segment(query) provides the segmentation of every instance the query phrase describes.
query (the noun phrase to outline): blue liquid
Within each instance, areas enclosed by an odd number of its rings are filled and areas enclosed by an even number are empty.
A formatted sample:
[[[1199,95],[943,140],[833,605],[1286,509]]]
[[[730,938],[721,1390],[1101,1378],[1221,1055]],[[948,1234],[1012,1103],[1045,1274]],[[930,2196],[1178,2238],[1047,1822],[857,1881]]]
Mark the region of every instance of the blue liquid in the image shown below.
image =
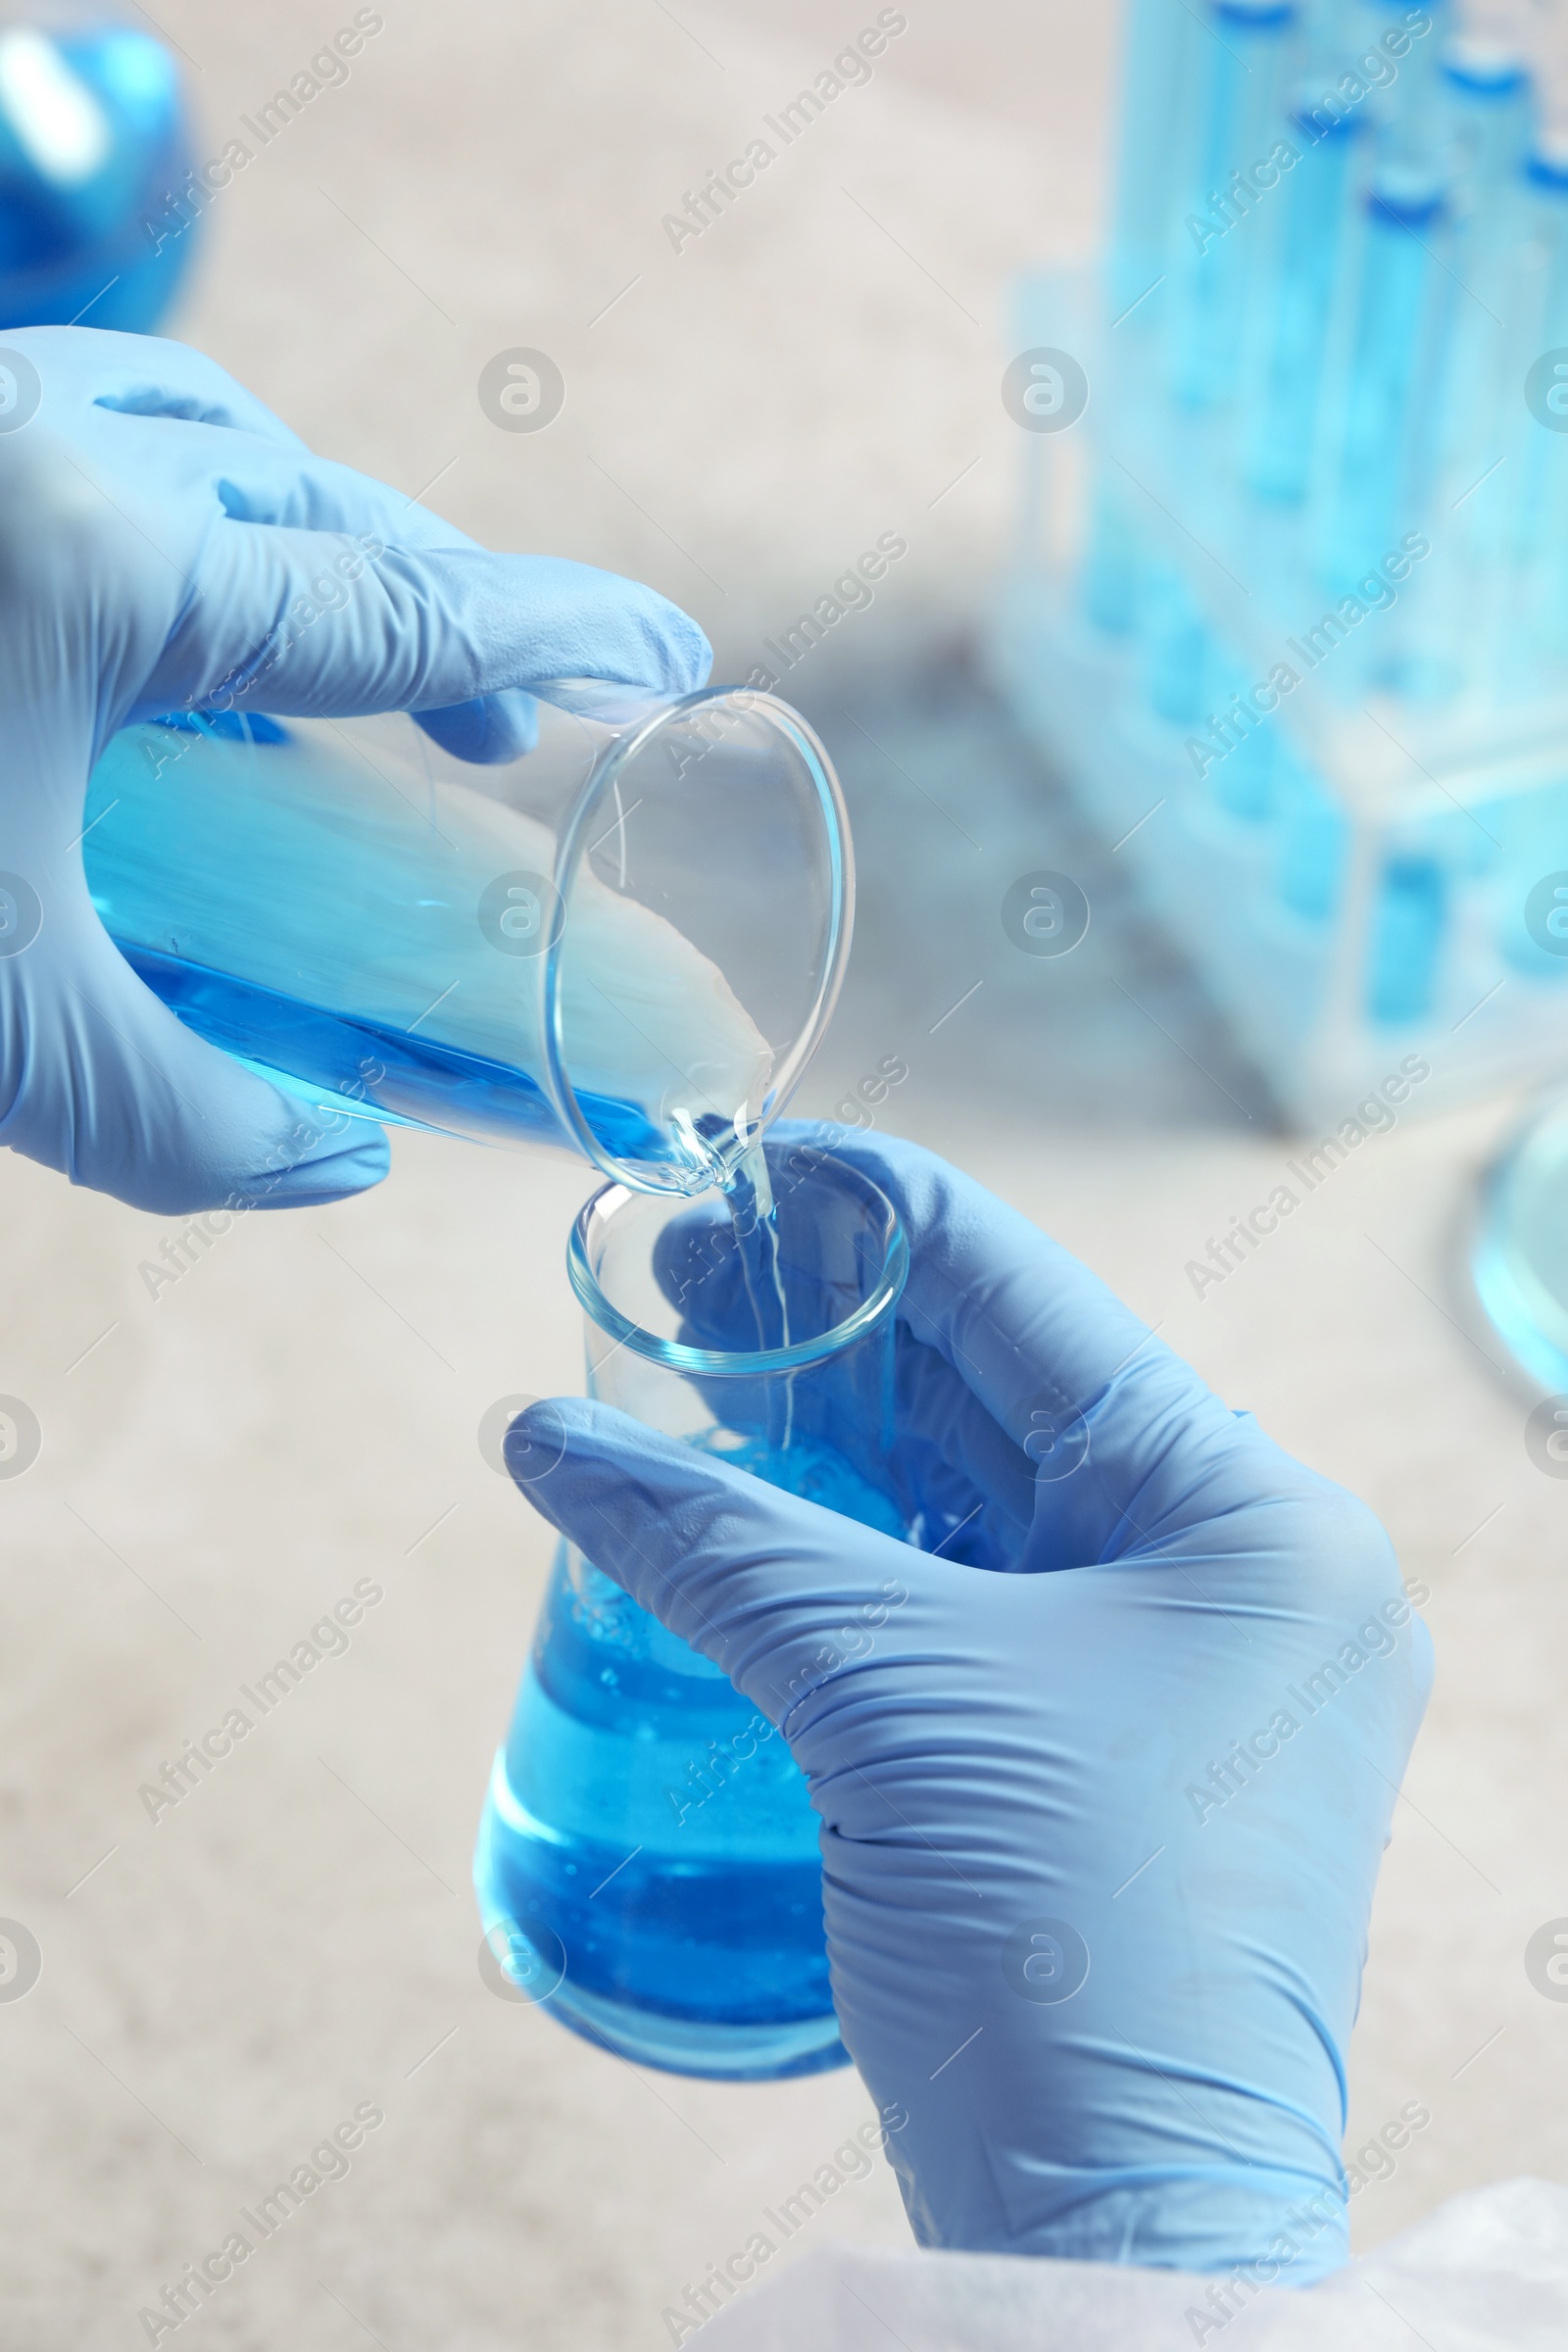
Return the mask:
[[[1108,634],[1127,636],[1137,627],[1141,558],[1137,536],[1120,499],[1111,487],[1102,482],[1097,491],[1083,575],[1083,605],[1090,621]]]
[[[527,1014],[537,966],[487,947],[475,914],[485,883],[510,854],[496,846],[494,808],[459,792],[421,808],[378,771],[259,716],[170,720],[122,731],[108,744],[89,781],[81,856],[94,906],[118,949],[147,985],[196,1033],[246,1063],[359,1115],[408,1121],[499,1144],[576,1147],[529,1066],[538,1018]],[[650,1120],[631,1076],[625,1093],[582,1085],[577,1099],[599,1141],[618,1158],[668,1162],[673,1147]]]
[[[1348,588],[1396,543],[1405,514],[1416,512],[1427,493],[1433,416],[1441,406],[1440,366],[1452,308],[1451,282],[1434,256],[1446,233],[1447,214],[1442,193],[1376,188],[1366,201],[1355,340],[1345,403],[1322,566],[1327,585],[1338,593]]]
[[[88,328],[146,333],[154,328],[174,293],[202,234],[195,201],[175,211],[170,193],[179,189],[192,160],[190,136],[175,62],[164,45],[135,27],[96,25],[62,29],[52,37],[59,70],[101,135],[101,152],[81,172],[49,170],[0,110],[0,328],[72,322],[80,318]],[[37,30],[49,32],[49,13],[40,9]]]
[[[1208,239],[1195,238],[1185,225],[1177,238],[1172,303],[1176,329],[1172,359],[1174,396],[1184,408],[1207,408],[1234,397],[1258,278],[1266,257],[1267,210],[1260,231],[1254,195],[1235,196],[1233,174],[1269,154],[1286,133],[1282,84],[1295,10],[1291,6],[1244,5],[1222,0],[1213,13],[1221,23],[1203,48],[1204,116],[1188,201],[1192,215],[1224,222],[1223,203],[1230,197],[1232,225]]]
[[[1148,566],[1142,590],[1142,653],[1144,685],[1149,705],[1156,714],[1184,727],[1201,722],[1203,696],[1213,658],[1210,635],[1183,580],[1166,563],[1156,561]]]
[[[1294,912],[1316,921],[1326,920],[1337,912],[1341,899],[1349,845],[1349,825],[1342,811],[1310,775],[1291,763],[1284,769],[1285,805],[1281,833],[1278,884],[1280,898]]]
[[[1443,866],[1432,857],[1392,857],[1385,868],[1372,932],[1368,1009],[1373,1020],[1393,1025],[1428,1018],[1433,1008],[1439,959],[1446,919],[1446,881]]]
[[[725,1193],[740,1267],[755,1330],[755,1347],[763,1352],[790,1346],[790,1321],[780,1260],[776,1212],[766,1161],[760,1143],[756,1143],[733,1170]],[[793,1382],[782,1380],[769,1384],[770,1443],[779,1452],[779,1465],[785,1464],[792,1432]],[[745,1466],[778,1484],[769,1467],[748,1462]]]
[[[1306,491],[1335,287],[1350,226],[1348,198],[1355,126],[1352,120],[1320,135],[1311,123],[1297,117],[1288,135],[1301,156],[1278,197],[1283,219],[1282,245],[1269,297],[1274,304],[1250,466],[1250,486],[1262,495],[1290,502],[1299,501]]]
[[[105,925],[130,966],[178,1017],[209,1042],[269,1074],[281,1074],[292,1088],[306,1083],[356,1115],[390,1118],[508,1143],[537,1142],[577,1149],[540,1088],[527,1072],[430,1038],[318,1005],[179,956],[152,951],[117,933],[110,915]],[[635,1104],[584,1093],[579,1099],[596,1135],[616,1156],[654,1157],[663,1141]]]
[[[1210,773],[1216,800],[1233,815],[1250,823],[1262,823],[1274,810],[1277,739],[1273,728],[1264,725],[1244,738]]]
[[[508,1921],[539,1957],[534,1982],[555,1984],[543,2004],[570,2029],[632,2059],[681,2073],[736,2080],[802,2075],[847,2064],[833,2014],[823,1935],[817,1816],[783,1738],[720,1671],[667,1633],[597,1571],[561,1550],[503,1754],[498,1756],[475,1855],[475,1882],[486,1932]],[[704,1445],[732,1464],[900,1539],[906,1533],[898,1512],[832,1448],[808,1441],[779,1451],[755,1435],[715,1429]]]
[[[1193,132],[1190,128],[1200,99],[1208,34],[1199,13],[1177,0],[1134,0],[1125,21],[1123,59],[1124,103],[1119,142],[1116,208],[1110,257],[1111,310],[1116,318],[1137,304],[1143,326],[1152,325],[1160,313],[1157,282],[1164,273],[1172,220],[1179,217]]]

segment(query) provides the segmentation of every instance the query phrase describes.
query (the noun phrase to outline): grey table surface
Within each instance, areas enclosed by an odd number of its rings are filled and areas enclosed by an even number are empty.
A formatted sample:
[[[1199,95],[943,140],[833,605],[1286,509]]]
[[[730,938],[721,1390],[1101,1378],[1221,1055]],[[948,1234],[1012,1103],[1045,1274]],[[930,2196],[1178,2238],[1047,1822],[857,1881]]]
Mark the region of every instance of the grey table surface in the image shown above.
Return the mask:
[[[842,759],[861,845],[866,913],[842,1018],[804,1098],[819,1109],[881,1054],[910,1064],[889,1121],[960,1161],[1079,1252],[1276,1437],[1374,1503],[1430,1597],[1441,1674],[1380,1887],[1352,2068],[1351,2149],[1411,2100],[1433,2120],[1353,2205],[1357,2241],[1370,2245],[1461,2186],[1568,2163],[1560,2083],[1568,2015],[1526,1982],[1526,1937],[1568,1907],[1563,1558],[1568,1491],[1530,1464],[1524,1413],[1467,1314],[1460,1252],[1474,1181],[1514,1106],[1494,1102],[1374,1139],[1241,1273],[1199,1301],[1182,1268],[1233,1212],[1265,1196],[1288,1147],[1201,1004],[981,689],[963,654],[1005,544],[1018,452],[997,396],[1010,275],[1034,257],[1085,250],[1098,220],[1115,20],[991,0],[943,17],[915,0],[880,66],[699,240],[673,252],[661,217],[878,13],[873,7],[410,0],[216,203],[180,331],[233,368],[318,447],[393,481],[493,544],[573,554],[647,576],[701,615],[730,669],[884,529],[908,537],[906,564],[791,685]],[[496,1397],[580,1385],[580,1341],[561,1253],[587,1171],[400,1135],[389,1184],[331,1211],[245,1219],[155,1300],[138,1275],[172,1228],[0,1154],[0,1390],[30,1400],[45,1434],[36,1467],[1,1488],[0,1909],[38,1936],[45,1968],[28,1998],[0,2006],[0,2092],[8,2124],[3,2340],[25,2352],[100,2352],[147,2339],[136,2315],[362,2101],[386,2121],[182,2331],[219,2346],[631,2352],[670,2340],[662,2313],[869,2112],[855,2076],[727,2088],[634,2071],[484,1989],[466,1870],[478,1807],[550,1560],[545,1530],[478,1454],[475,1426]],[[160,0],[214,151],[353,14]],[[137,1788],[364,1577],[384,1592],[352,1639],[175,1810],[149,1822]],[[1011,873],[1071,857],[1096,877],[1097,925],[1070,969],[1010,956],[994,912]],[[474,398],[483,363],[519,344],[557,357],[569,397],[548,433],[501,434]],[[852,2184],[799,2238],[907,2242],[890,2176]]]

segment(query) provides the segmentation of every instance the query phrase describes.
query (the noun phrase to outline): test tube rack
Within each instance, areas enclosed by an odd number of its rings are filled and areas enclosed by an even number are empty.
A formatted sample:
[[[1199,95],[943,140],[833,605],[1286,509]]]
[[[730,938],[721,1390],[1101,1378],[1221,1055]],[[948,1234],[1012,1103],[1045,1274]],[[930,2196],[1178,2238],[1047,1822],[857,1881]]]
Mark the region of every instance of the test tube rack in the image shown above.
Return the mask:
[[[1440,10],[1134,0],[1115,236],[1099,268],[1037,276],[1021,286],[1004,399],[1023,431],[1026,483],[1019,546],[989,634],[993,675],[1159,922],[1185,953],[1291,1125],[1333,1123],[1412,1057],[1431,1073],[1414,1100],[1447,1102],[1568,1060],[1568,151],[1523,60],[1500,38],[1464,37]]]

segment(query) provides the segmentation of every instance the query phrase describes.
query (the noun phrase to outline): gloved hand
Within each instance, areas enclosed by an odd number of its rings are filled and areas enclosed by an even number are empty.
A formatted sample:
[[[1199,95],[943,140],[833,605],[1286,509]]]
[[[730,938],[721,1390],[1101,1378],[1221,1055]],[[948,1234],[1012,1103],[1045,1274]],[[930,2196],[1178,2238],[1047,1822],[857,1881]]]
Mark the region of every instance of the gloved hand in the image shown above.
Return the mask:
[[[1029,1223],[932,1155],[893,1140],[854,1139],[833,1147],[883,1187],[905,1218],[913,1259],[897,1330],[897,1441],[884,1464],[908,1517],[921,1510],[941,1555],[901,1544],[594,1404],[558,1399],[514,1423],[508,1449],[529,1501],[666,1627],[716,1663],[786,1735],[820,1816],[827,1939],[842,2035],[877,2105],[909,2115],[889,2148],[917,2237],[929,2245],[1192,2268],[1303,2284],[1345,2259],[1345,2054],[1357,2004],[1374,1880],[1430,1679],[1430,1648],[1381,1527],[1358,1501],[1283,1453],[1247,1415],[1233,1413],[1087,1271]],[[697,1344],[745,1344],[746,1318],[716,1283],[683,1302]]]
[[[333,716],[412,710],[433,739],[466,760],[510,759],[533,741],[528,684],[562,674],[607,677],[681,694],[706,679],[710,652],[698,626],[648,588],[559,559],[488,553],[398,492],[312,453],[213,362],[172,342],[65,327],[6,332],[0,352],[0,1142],[146,1209],[176,1214],[236,1200],[271,1206],[330,1200],[379,1180],[388,1159],[381,1130],[355,1122],[346,1139],[303,1122],[301,1106],[188,1031],[136,978],[100,927],[87,894],[78,840],[90,765],[117,728],[183,709]]]

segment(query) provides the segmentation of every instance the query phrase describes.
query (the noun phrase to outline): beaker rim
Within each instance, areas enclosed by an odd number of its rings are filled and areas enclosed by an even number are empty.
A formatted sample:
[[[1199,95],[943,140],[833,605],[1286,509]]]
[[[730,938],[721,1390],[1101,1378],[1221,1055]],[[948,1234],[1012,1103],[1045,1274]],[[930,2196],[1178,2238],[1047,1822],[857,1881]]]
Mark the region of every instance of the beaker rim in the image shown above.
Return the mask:
[[[572,1224],[566,1252],[568,1278],[577,1300],[594,1324],[619,1346],[666,1369],[710,1378],[743,1379],[798,1370],[825,1361],[876,1331],[894,1312],[906,1287],[909,1268],[908,1238],[897,1207],[882,1188],[858,1168],[827,1152],[800,1146],[885,1212],[886,1239],[881,1267],[867,1296],[844,1320],[811,1339],[777,1348],[743,1351],[698,1348],[646,1330],[617,1308],[603,1290],[589,1259],[588,1236],[595,1217],[612,1215],[621,1202],[647,1197],[650,1188],[633,1186],[617,1179],[601,1187],[584,1202]],[[716,1196],[711,1192],[687,1197],[694,1206]]]
[[[660,729],[696,708],[723,700],[765,712],[779,732],[792,741],[813,785],[825,835],[831,879],[826,954],[816,994],[799,1034],[778,1066],[748,1141],[767,1130],[787,1103],[824,1035],[842,988],[852,942],[855,902],[854,853],[847,803],[832,760],[811,727],[792,706],[762,688],[713,684],[665,703],[626,729],[594,763],[573,804],[558,847],[552,881],[561,907],[565,908],[603,796]],[[543,959],[542,1039],[546,1087],[558,1114],[584,1154],[612,1180],[636,1193],[694,1197],[690,1170],[671,1169],[665,1182],[646,1164],[633,1164],[615,1154],[596,1134],[582,1107],[566,1067],[564,1039],[564,957],[570,925],[564,923]]]

